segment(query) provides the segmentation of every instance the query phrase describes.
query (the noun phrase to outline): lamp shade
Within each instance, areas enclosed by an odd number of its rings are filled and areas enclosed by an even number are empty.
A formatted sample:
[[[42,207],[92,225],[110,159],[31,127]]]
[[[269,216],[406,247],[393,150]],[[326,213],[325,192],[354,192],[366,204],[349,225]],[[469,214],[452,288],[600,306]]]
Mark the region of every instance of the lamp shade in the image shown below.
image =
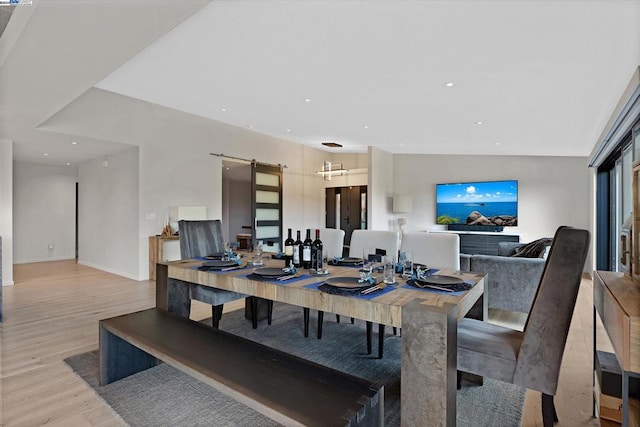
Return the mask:
[[[412,195],[397,195],[393,197],[393,213],[408,213],[412,211]]]

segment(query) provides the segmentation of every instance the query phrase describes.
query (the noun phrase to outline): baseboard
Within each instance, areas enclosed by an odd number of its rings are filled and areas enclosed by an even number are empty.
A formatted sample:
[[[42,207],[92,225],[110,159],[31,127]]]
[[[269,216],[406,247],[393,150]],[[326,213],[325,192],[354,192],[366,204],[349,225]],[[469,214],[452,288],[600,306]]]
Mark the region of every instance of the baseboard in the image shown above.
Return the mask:
[[[78,264],[96,269],[127,278],[132,279],[130,280],[140,281],[139,277],[128,273],[113,269],[100,265],[84,261],[78,260]]]
[[[42,259],[17,260],[14,260],[13,264],[18,264],[35,263],[44,262],[59,261],[72,260],[76,258],[73,256],[65,256],[63,257],[54,257]]]

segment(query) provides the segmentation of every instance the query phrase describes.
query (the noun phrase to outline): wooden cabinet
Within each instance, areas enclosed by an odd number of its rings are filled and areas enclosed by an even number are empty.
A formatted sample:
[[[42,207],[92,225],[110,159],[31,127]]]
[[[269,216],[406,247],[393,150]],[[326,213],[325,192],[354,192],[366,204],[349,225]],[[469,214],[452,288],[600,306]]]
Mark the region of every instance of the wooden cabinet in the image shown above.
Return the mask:
[[[156,263],[165,261],[164,258],[164,242],[174,240],[179,240],[179,235],[166,236],[162,236],[158,235],[156,236],[149,236],[149,279],[156,281]]]
[[[633,199],[633,220],[631,238],[631,264],[630,269],[632,278],[636,281],[640,281],[640,163],[635,163],[633,170],[633,179],[632,183]]]
[[[611,342],[618,362],[622,371],[622,380],[623,426],[632,425],[638,425],[637,420],[640,420],[640,407],[636,404],[631,406],[628,394],[629,382],[630,377],[640,377],[640,283],[621,273],[602,271],[596,271],[593,279],[594,323],[596,314],[600,317]],[[594,345],[597,349],[595,330],[594,326]],[[594,370],[596,369],[594,361]]]

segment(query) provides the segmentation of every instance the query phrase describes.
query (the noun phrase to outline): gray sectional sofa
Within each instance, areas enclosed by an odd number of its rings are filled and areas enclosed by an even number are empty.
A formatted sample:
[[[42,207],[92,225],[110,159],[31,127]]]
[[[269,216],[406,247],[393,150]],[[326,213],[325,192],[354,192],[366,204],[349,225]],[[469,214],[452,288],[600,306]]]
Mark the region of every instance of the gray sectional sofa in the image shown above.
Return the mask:
[[[483,297],[487,299],[487,308],[491,308],[514,312],[529,313],[546,260],[541,258],[512,257],[516,248],[523,245],[522,243],[508,242],[500,242],[498,246],[498,255],[480,255],[460,254],[460,271],[467,271],[487,273],[487,291]]]

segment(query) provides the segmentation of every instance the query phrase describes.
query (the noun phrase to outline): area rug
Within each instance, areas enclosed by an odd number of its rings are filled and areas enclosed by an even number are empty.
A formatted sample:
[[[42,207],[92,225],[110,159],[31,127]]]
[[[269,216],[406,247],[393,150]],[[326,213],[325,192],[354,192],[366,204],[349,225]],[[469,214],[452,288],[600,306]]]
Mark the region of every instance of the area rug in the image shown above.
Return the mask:
[[[163,364],[102,387],[98,385],[98,360],[97,351],[71,356],[64,361],[103,398],[128,425],[135,426],[276,426],[275,422],[206,385],[171,367]],[[269,326],[264,322],[254,331],[242,310],[224,314],[220,323],[220,328],[236,334],[377,383],[385,383],[385,426],[400,426],[400,337],[388,334],[385,340],[384,359],[366,354],[366,338],[364,322],[360,321],[336,323],[335,316],[326,313],[321,341],[315,338],[315,329],[311,329],[309,339],[303,336],[302,308],[275,303],[273,324]],[[520,426],[525,396],[523,388],[485,378],[483,386],[465,382],[457,394],[457,426]],[[310,324],[317,325],[313,311]]]

